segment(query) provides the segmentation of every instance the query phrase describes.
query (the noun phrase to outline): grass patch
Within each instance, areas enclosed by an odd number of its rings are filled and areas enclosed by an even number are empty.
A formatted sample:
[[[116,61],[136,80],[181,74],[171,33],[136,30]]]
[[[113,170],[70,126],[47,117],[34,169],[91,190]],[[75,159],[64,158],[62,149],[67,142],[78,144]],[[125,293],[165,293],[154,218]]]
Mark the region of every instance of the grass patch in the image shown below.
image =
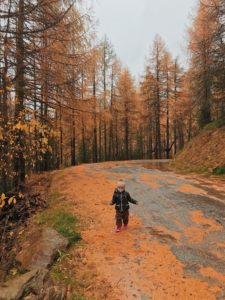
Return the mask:
[[[60,192],[56,191],[52,193],[51,193],[48,198],[48,202],[49,208],[45,211],[39,214],[36,218],[37,223],[40,225],[46,225],[53,228],[54,229],[60,234],[69,240],[69,245],[72,245],[81,240],[81,235],[76,230],[78,219],[73,215],[65,211],[63,200],[62,198],[63,196]]]
[[[189,168],[188,171],[191,172],[198,173],[199,174],[208,173],[208,167],[201,166],[197,166],[195,167]]]
[[[86,289],[86,288],[91,284],[85,280],[87,279],[83,279],[78,281],[75,276],[74,271],[75,266],[73,262],[73,254],[63,252],[59,252],[59,256],[57,260],[55,262],[50,271],[50,275],[52,280],[57,284],[64,285],[68,286],[69,284],[72,289],[73,294],[69,297],[75,297],[73,298],[68,298],[71,299],[77,299],[86,300],[82,294],[82,291]]]
[[[70,247],[76,243],[81,240],[81,235],[78,231],[80,227],[80,221],[77,217],[70,213],[70,207],[67,203],[66,195],[56,190],[49,195],[48,200],[48,207],[44,212],[40,213],[35,216],[35,222],[39,225],[46,226],[54,229],[61,235],[68,239]],[[68,299],[82,300],[86,300],[82,294],[77,294],[78,290],[75,287],[79,286],[79,282],[76,281],[74,274],[74,266],[72,262],[71,254],[68,252],[62,252],[58,251],[58,257],[54,264],[50,270],[50,275],[53,281],[53,282],[68,286],[69,284],[74,290],[73,298]]]
[[[224,175],[225,173],[225,165],[223,166],[221,166],[214,168],[212,174],[213,172],[213,175],[219,176],[220,175]]]
[[[208,130],[211,129],[215,129],[220,128],[224,126],[225,126],[225,119],[221,119],[219,120],[213,121],[209,123],[206,125],[205,125],[204,129]]]
[[[73,284],[73,282],[71,278],[71,277],[68,276],[64,274],[60,271],[52,270],[51,273],[52,278],[54,281],[61,282],[67,285],[69,285]]]
[[[39,215],[38,220],[38,224],[46,224],[54,229],[63,236],[65,237],[69,240],[69,244],[72,245],[81,240],[81,236],[80,233],[76,232],[75,230],[78,220],[76,217],[69,213],[65,212],[53,211],[54,212],[47,211],[49,212],[44,212]]]
[[[77,294],[77,295],[72,294],[70,297],[70,300],[86,300],[86,297],[81,294]]]
[[[199,166],[191,167],[188,165],[184,164],[180,162],[178,163],[174,162],[169,165],[169,166],[171,170],[173,170],[181,172],[183,174],[195,173],[198,174],[208,174],[210,175],[208,168],[209,167]]]
[[[62,199],[62,194],[57,191],[55,191],[51,193],[48,197],[48,205],[49,207],[53,206],[54,208],[55,204],[59,204],[60,200],[61,197]]]
[[[53,281],[62,283],[66,285],[74,285],[74,281],[73,277],[71,273],[70,258],[70,254],[64,252],[60,252],[59,250],[59,255],[56,261],[52,267],[50,273],[53,280]]]

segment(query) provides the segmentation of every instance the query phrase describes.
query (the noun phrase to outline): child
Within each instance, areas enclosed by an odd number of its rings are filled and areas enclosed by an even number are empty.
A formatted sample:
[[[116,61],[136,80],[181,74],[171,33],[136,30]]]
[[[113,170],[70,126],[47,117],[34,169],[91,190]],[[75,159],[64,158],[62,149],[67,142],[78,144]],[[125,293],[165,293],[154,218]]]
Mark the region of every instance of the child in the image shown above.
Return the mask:
[[[115,203],[116,215],[116,232],[120,232],[121,231],[122,223],[123,221],[124,227],[126,230],[129,220],[129,202],[133,203],[134,204],[138,204],[138,201],[135,200],[131,198],[130,194],[126,191],[125,190],[125,183],[121,178],[118,183],[113,195],[112,202],[111,200],[110,205],[114,205]]]

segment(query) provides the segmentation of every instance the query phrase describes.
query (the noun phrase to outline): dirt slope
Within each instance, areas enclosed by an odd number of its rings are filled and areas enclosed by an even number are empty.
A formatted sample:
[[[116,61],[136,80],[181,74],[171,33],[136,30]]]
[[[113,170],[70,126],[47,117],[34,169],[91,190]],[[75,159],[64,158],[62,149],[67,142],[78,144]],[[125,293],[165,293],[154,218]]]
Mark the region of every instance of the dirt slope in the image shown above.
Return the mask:
[[[225,127],[214,129],[205,129],[188,143],[184,150],[179,153],[176,158],[172,164],[176,168],[180,170],[184,170],[198,172],[209,172],[211,173],[213,169],[217,167],[221,167],[225,165]]]

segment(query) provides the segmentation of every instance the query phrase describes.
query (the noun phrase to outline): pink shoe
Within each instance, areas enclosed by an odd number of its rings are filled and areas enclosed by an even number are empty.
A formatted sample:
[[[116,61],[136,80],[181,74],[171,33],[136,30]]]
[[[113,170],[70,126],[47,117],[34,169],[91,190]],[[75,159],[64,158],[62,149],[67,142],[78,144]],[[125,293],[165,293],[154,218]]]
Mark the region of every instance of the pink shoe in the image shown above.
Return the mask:
[[[120,232],[121,231],[121,227],[117,226],[115,229],[116,232]]]
[[[128,229],[128,225],[124,225],[124,228],[125,230]]]

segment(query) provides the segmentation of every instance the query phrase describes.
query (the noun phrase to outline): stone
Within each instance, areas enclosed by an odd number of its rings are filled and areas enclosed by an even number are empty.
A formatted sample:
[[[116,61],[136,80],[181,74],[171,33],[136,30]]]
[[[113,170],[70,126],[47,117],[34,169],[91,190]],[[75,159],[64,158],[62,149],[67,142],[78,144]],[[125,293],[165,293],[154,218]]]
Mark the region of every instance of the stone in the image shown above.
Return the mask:
[[[0,287],[0,300],[17,300],[21,299],[32,300],[62,300],[66,299],[66,289],[62,287],[51,286],[49,282],[48,269],[53,263],[59,251],[63,251],[67,248],[69,243],[67,239],[63,237],[54,230],[50,228],[39,229],[34,229],[27,233],[25,237],[25,241],[23,244],[23,248],[16,258],[24,270],[30,271],[26,273],[8,281],[1,286]]]
[[[67,239],[62,236],[57,232],[53,229],[49,228],[45,228],[41,229],[37,229],[30,233],[26,240],[22,250],[18,253],[16,257],[17,261],[21,264],[22,268],[26,270],[43,269],[50,267],[53,263],[58,253],[58,250],[62,251],[66,249],[69,243]]]
[[[33,293],[29,295],[24,298],[24,300],[39,300],[37,295],[34,295]]]
[[[53,300],[51,299],[58,300],[66,300],[66,296],[67,292],[66,288],[59,287],[55,286],[53,286],[51,287],[47,289],[46,289],[44,294],[43,297],[40,298],[43,300]]]
[[[0,288],[0,300],[16,300],[23,299],[22,297],[31,293],[38,294],[40,290],[44,288],[44,282],[48,274],[48,270],[43,269],[39,270],[37,269],[26,273],[8,281],[2,286]]]

